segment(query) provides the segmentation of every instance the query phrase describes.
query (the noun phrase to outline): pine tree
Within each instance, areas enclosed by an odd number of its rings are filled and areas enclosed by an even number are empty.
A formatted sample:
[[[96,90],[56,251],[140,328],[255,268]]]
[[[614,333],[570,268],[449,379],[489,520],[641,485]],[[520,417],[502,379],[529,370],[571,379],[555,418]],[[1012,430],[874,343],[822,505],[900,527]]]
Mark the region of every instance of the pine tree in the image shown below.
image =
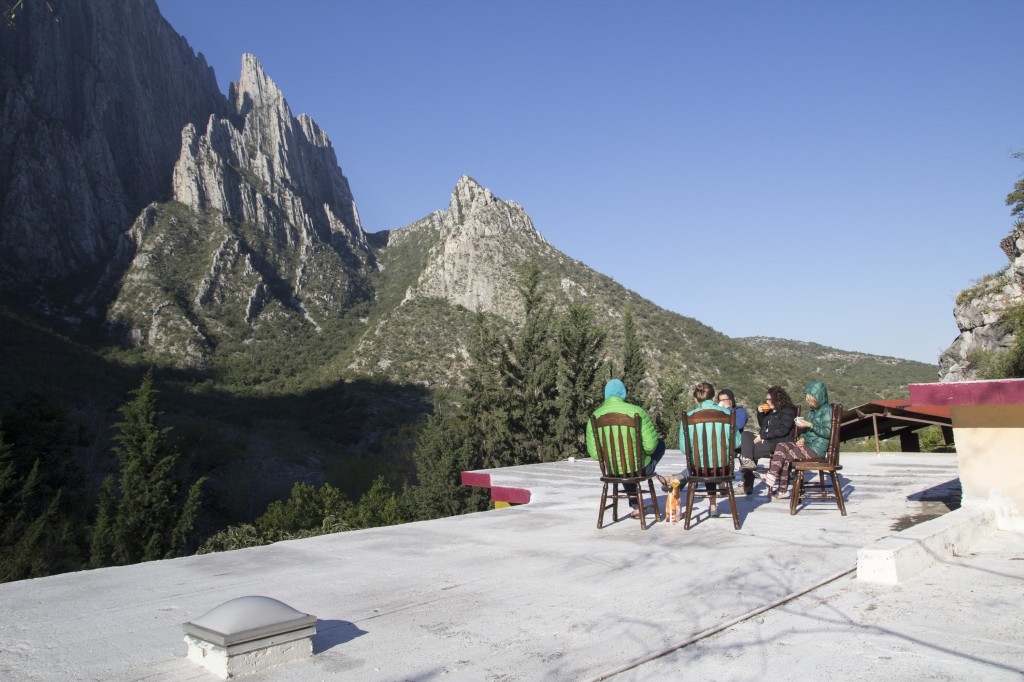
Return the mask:
[[[646,393],[644,384],[646,372],[646,366],[637,334],[632,308],[627,306],[623,318],[623,357],[622,380],[626,388],[629,402],[636,405],[646,406]]]
[[[368,528],[400,524],[405,521],[401,508],[400,500],[389,488],[383,476],[378,476],[369,489],[352,508],[347,517],[348,524],[352,529]]]
[[[509,398],[509,427],[513,442],[512,464],[552,461],[559,456],[556,440],[556,426],[558,419],[557,391],[558,385],[558,350],[555,340],[555,318],[553,310],[545,301],[541,271],[534,260],[524,268],[518,289],[524,309],[524,323],[517,336],[507,340],[500,365],[500,370]]]
[[[284,501],[275,501],[269,504],[263,515],[256,519],[256,526],[266,542],[273,542],[291,537],[314,534],[309,531],[320,531],[324,526],[342,527],[342,519],[348,513],[350,506],[348,501],[339,489],[327,483],[318,488],[309,483],[295,482],[291,490],[290,497]]]
[[[596,327],[590,310],[577,302],[573,302],[562,319],[559,330],[559,348],[560,354],[558,392],[558,419],[556,432],[559,449],[563,456],[579,456],[585,453],[585,432],[586,422],[599,396],[598,381],[602,363],[602,353],[607,333]]]
[[[489,503],[489,494],[483,488],[461,485],[461,472],[480,468],[475,457],[475,446],[479,440],[479,434],[464,414],[445,416],[436,405],[434,414],[428,417],[413,453],[413,458],[416,468],[417,484],[407,489],[405,496],[406,515],[414,519],[429,519],[486,510]]]
[[[181,500],[173,471],[179,455],[168,443],[169,428],[159,428],[153,377],[149,371],[138,388],[131,392],[133,398],[119,408],[122,419],[115,427],[118,432],[114,438],[118,444],[114,449],[120,464],[120,478],[116,487],[112,478],[103,485],[92,540],[91,561],[93,565],[125,564],[177,556],[183,553],[198,509],[203,479],[196,480]]]
[[[32,396],[16,404],[4,417],[4,428],[10,426],[17,439],[0,436],[0,581],[39,577],[83,568],[84,523],[77,519],[81,510],[80,495],[65,493],[70,487],[80,482],[80,472],[73,459],[71,427],[63,412],[47,398]]]
[[[474,440],[477,444],[478,468],[495,468],[511,464],[513,447],[509,421],[509,411],[512,402],[499,370],[502,357],[502,342],[492,324],[484,313],[478,309],[475,315],[468,352],[470,359],[466,374],[466,392],[459,418],[471,421],[473,426]]]
[[[9,444],[0,432],[0,582],[4,582],[48,575],[55,572],[48,561],[48,536],[58,512],[60,493],[51,498],[46,506],[40,511],[36,509],[37,491],[40,482],[39,461],[35,461],[26,476],[20,475]]]

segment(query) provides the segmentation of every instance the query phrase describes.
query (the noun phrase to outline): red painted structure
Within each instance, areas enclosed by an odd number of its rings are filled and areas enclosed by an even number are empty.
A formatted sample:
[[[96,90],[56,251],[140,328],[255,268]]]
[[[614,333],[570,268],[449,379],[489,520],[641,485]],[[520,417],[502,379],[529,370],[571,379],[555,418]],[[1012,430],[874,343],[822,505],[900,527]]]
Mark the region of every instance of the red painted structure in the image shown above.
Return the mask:
[[[1002,380],[939,383],[913,384],[909,386],[911,401],[914,405],[943,406],[982,405],[1015,405],[1024,404],[1024,379],[1006,379]]]
[[[526,489],[496,486],[491,486],[491,474],[480,472],[461,472],[461,481],[462,485],[482,487],[490,489],[492,502],[497,503],[501,502],[511,504],[524,504],[529,503],[531,496],[530,491]]]

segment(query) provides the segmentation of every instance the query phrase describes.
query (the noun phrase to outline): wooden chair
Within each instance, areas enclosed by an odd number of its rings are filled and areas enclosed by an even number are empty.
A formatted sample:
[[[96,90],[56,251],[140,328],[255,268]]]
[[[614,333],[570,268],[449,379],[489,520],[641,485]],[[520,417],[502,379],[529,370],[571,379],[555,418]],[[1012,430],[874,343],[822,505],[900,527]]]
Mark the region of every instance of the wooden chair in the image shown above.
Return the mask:
[[[735,529],[740,529],[733,484],[735,450],[734,446],[735,414],[708,409],[689,415],[683,410],[680,418],[684,452],[689,471],[684,529],[689,529],[695,496],[708,497],[711,509],[715,508],[719,486],[724,486],[728,495]],[[714,484],[715,489],[709,489],[709,484]],[[703,490],[698,490],[699,485],[703,485]]]
[[[630,496],[624,489],[620,491],[619,486],[628,483],[635,485],[642,530],[646,530],[647,505],[644,499],[644,482],[648,487],[650,500],[653,505],[656,520],[661,517],[653,482],[654,475],[644,476],[644,453],[642,441],[641,420],[639,415],[632,416],[610,413],[597,418],[592,416],[590,422],[601,468],[601,479],[603,485],[597,529],[603,528],[604,513],[610,506],[613,511],[613,522],[618,522],[618,500],[624,499],[628,500]],[[612,490],[609,503],[609,485]]]
[[[832,408],[830,439],[825,457],[812,460],[794,462],[792,466],[795,477],[790,503],[790,514],[795,515],[801,499],[810,490],[819,492],[817,499],[827,499],[834,496],[842,516],[846,515],[844,499],[838,473],[842,468],[839,462],[840,456],[840,433],[843,409],[841,404],[833,403]],[[805,473],[818,471],[818,482],[804,483]],[[830,475],[831,482],[829,486],[825,483],[825,473]]]

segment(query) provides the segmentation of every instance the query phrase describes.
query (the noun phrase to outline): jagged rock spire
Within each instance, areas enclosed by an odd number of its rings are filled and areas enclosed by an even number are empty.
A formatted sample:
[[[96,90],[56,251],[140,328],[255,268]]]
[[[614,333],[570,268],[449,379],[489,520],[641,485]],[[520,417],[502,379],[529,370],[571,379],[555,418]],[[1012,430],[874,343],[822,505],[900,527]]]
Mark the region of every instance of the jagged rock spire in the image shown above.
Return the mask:
[[[368,248],[355,204],[347,180],[339,168],[332,144],[326,134],[307,116],[294,117],[283,95],[252,54],[244,54],[239,82],[231,84],[229,97],[236,121],[211,116],[206,135],[200,135],[193,125],[186,127],[182,134],[182,154],[175,168],[174,181],[175,198],[197,210],[212,208],[223,212],[229,219],[266,224],[288,243],[302,243],[310,239],[328,242],[365,261]]]

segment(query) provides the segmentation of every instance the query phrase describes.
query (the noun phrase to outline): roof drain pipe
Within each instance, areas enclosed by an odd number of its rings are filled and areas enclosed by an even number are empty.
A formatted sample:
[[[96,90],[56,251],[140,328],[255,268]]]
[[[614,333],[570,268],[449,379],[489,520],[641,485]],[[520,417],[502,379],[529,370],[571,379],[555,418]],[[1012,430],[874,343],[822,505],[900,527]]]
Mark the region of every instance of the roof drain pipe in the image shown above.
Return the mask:
[[[766,605],[690,637],[683,641],[647,656],[633,661],[613,670],[604,673],[594,678],[590,682],[600,682],[652,661],[693,644],[767,611],[778,607],[843,577],[856,572],[858,566],[854,566],[839,572],[805,589],[788,595]]]

